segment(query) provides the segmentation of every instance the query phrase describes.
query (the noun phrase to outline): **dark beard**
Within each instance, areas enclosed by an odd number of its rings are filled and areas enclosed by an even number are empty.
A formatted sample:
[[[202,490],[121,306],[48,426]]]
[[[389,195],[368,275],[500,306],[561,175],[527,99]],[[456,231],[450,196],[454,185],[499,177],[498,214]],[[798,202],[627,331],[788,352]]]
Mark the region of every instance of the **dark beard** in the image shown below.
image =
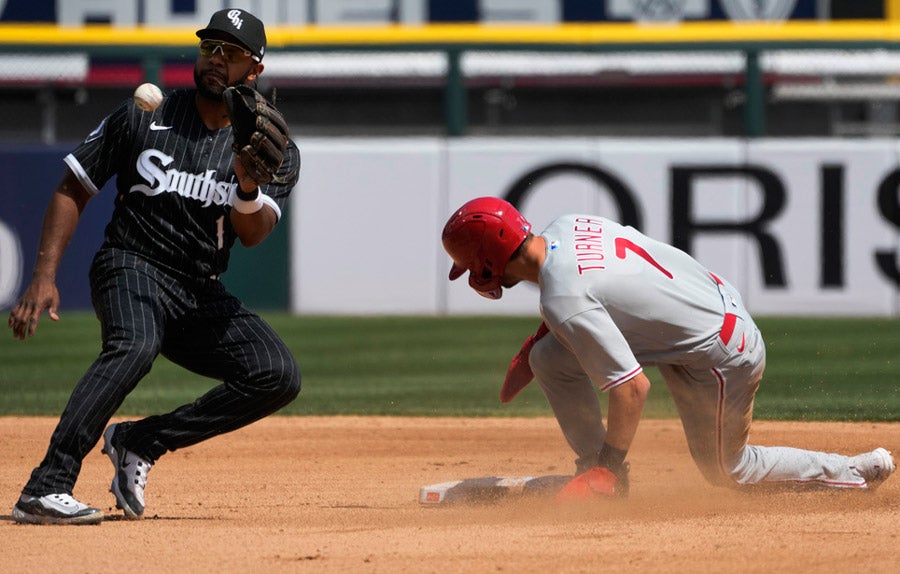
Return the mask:
[[[201,73],[195,66],[194,73],[194,82],[200,96],[218,102],[224,101],[224,91],[229,87],[245,84],[255,88],[255,82],[250,82],[246,80],[250,74],[250,70],[242,77],[235,82],[227,86],[220,89],[213,88],[201,81]]]
[[[224,88],[217,90],[209,86],[205,83],[201,81],[201,73],[195,66],[194,73],[194,82],[200,96],[210,100],[220,102],[224,101],[223,92],[224,94]]]

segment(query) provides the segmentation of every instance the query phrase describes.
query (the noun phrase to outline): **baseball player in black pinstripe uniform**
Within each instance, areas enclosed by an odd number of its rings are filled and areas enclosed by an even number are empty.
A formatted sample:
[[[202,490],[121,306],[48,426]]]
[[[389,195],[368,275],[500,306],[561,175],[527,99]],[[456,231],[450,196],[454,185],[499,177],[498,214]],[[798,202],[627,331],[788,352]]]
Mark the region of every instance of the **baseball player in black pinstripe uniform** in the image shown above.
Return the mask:
[[[56,321],[59,297],[54,274],[85,206],[114,175],[116,182],[115,210],[90,270],[93,305],[102,327],[102,352],[74,389],[50,441],[45,458],[33,472],[13,510],[14,521],[36,523],[95,524],[103,519],[102,511],[77,501],[72,494],[84,458],[104,435],[104,451],[116,466],[111,491],[128,519],[142,517],[147,473],[163,454],[248,425],[290,403],[300,391],[300,372],[290,352],[271,327],[227,291],[218,278],[227,268],[230,249],[237,237],[247,247],[260,243],[274,228],[298,179],[300,156],[295,144],[288,142],[281,165],[270,183],[261,184],[243,167],[232,148],[233,133],[223,92],[231,85],[253,85],[262,71],[266,42],[264,24],[244,10],[229,9],[214,13],[207,27],[196,32],[202,43],[195,67],[196,89],[174,91],[152,112],[143,112],[130,100],[117,107],[65,160],[67,169],[51,200],[45,218],[32,281],[10,314],[9,325],[17,339],[32,336],[44,310]],[[104,427],[130,392],[149,371],[159,353],[192,371],[223,382],[202,396],[170,413]]]

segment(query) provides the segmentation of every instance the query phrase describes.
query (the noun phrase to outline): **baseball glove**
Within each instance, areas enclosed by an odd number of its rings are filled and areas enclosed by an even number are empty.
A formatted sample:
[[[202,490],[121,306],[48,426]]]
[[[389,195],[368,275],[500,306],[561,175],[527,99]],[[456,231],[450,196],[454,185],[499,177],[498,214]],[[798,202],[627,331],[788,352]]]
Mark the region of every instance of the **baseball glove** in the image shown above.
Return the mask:
[[[225,90],[224,97],[233,130],[233,147],[247,173],[259,184],[264,184],[278,180],[276,173],[282,164],[289,140],[287,125],[281,113],[261,94],[249,86],[239,85]]]
[[[529,363],[529,355],[536,342],[546,335],[549,331],[545,323],[543,321],[538,328],[537,332],[527,338],[520,350],[514,357],[508,369],[500,394],[501,402],[506,403],[510,402],[521,390],[531,382],[534,376]]]

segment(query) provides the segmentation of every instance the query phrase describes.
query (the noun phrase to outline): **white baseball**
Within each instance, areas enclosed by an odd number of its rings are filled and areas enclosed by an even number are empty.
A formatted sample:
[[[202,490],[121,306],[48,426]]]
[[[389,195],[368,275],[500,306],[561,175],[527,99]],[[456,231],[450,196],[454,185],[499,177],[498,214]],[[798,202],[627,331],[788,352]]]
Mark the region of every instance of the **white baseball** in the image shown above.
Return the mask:
[[[145,111],[153,111],[163,102],[163,95],[159,87],[152,83],[144,83],[135,90],[133,97],[138,108]]]

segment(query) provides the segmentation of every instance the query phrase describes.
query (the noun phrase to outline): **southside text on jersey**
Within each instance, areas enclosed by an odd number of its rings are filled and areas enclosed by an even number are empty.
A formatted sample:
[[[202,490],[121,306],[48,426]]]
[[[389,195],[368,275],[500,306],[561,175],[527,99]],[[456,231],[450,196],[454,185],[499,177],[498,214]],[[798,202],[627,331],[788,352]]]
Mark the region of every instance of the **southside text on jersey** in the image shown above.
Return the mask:
[[[142,152],[138,158],[136,166],[138,172],[150,185],[138,184],[131,187],[129,191],[142,193],[151,196],[166,192],[174,192],[183,197],[197,200],[203,202],[203,206],[207,207],[212,204],[223,205],[230,204],[238,185],[235,181],[218,181],[214,179],[215,170],[207,170],[201,174],[193,174],[172,169],[166,170],[162,169],[174,162],[175,159],[156,149],[149,149]]]

